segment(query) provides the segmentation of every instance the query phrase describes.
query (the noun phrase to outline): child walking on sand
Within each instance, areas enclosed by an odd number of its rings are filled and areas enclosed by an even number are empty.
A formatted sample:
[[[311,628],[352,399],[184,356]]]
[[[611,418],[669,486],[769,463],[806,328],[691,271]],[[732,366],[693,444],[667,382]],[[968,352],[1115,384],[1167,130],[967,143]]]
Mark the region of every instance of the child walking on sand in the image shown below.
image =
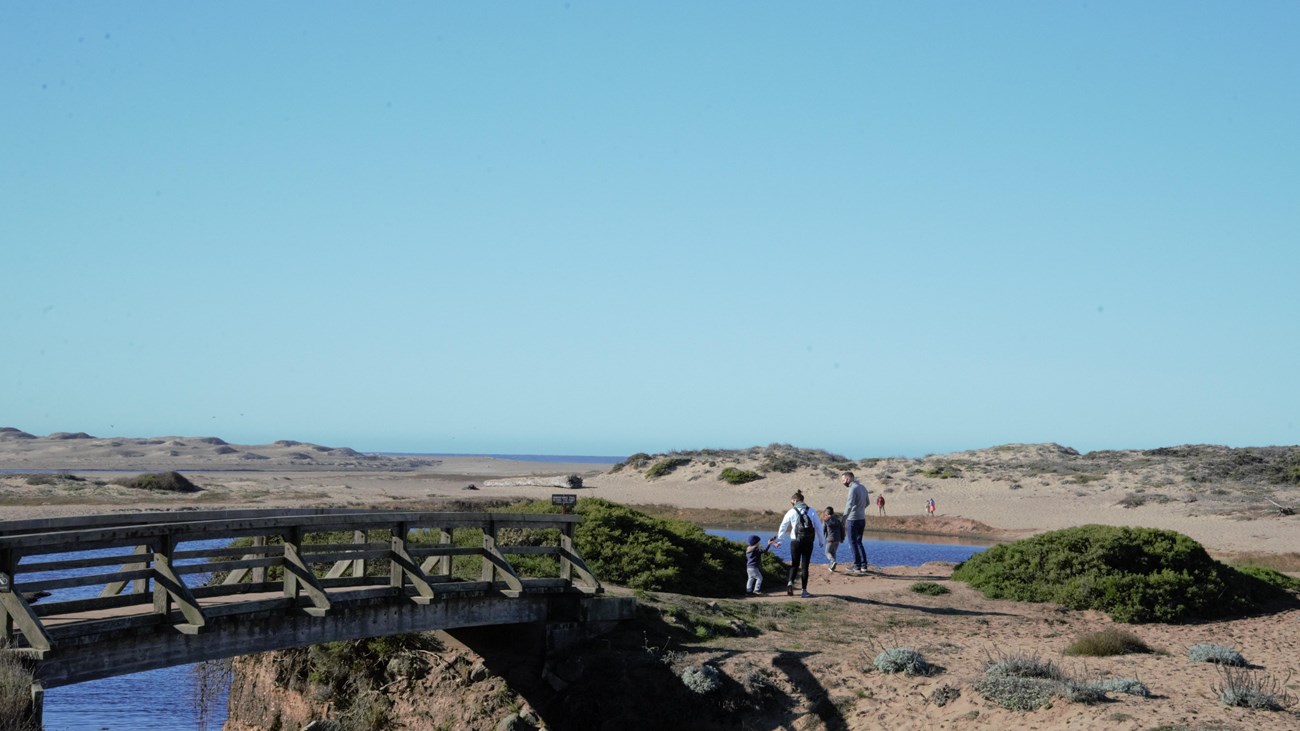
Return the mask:
[[[760,595],[762,584],[761,555],[771,549],[776,539],[769,539],[766,546],[759,545],[760,537],[756,535],[750,535],[746,549],[746,570],[747,574],[746,595]]]
[[[828,570],[834,573],[837,565],[837,548],[844,539],[845,535],[844,526],[839,516],[835,514],[833,507],[827,506],[823,514],[822,527],[825,544],[825,554],[829,562]]]

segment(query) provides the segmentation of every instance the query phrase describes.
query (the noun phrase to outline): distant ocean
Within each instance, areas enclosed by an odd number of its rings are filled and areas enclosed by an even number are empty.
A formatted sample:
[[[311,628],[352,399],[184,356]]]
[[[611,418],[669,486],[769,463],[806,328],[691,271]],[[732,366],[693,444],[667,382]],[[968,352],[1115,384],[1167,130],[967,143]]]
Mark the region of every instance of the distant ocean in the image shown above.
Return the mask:
[[[374,454],[389,456],[427,457],[484,457],[516,461],[562,463],[607,464],[613,464],[622,462],[627,458],[622,456],[563,455],[509,454],[463,454],[441,453],[395,452],[370,452]]]

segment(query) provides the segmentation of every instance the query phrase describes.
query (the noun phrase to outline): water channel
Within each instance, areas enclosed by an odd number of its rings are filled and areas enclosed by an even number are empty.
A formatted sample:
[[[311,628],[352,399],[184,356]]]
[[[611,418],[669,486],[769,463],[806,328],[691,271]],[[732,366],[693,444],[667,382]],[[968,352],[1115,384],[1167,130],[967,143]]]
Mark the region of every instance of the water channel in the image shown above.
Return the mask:
[[[203,714],[198,700],[202,687],[196,666],[187,665],[110,678],[47,690],[44,707],[45,731],[216,731],[225,723],[227,686],[220,686]],[[986,548],[987,544],[956,538],[926,536],[913,539],[896,534],[868,533],[864,542],[872,566],[917,566],[930,561],[961,561]],[[764,541],[771,535],[771,526],[764,529],[707,529],[708,533],[744,543],[751,534],[760,535]],[[94,593],[93,588],[59,590],[61,598],[81,598],[77,591]],[[206,575],[196,574],[187,576],[187,584],[197,585],[208,580]],[[213,547],[221,542],[188,542],[183,548]],[[852,560],[847,546],[840,546],[839,561]],[[813,557],[815,563],[826,564],[822,550],[816,548]],[[788,545],[775,549],[777,555],[788,561]],[[47,574],[40,574],[40,578],[53,578]],[[76,575],[75,570],[61,575]]]

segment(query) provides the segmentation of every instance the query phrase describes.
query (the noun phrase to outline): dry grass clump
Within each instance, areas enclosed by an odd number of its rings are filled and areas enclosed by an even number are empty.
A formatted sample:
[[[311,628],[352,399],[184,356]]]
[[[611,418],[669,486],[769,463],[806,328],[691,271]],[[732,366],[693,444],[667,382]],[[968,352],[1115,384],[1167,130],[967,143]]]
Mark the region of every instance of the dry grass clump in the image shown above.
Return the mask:
[[[0,731],[39,731],[39,726],[35,721],[34,709],[32,703],[32,686],[34,679],[31,669],[16,655],[10,652],[6,642],[0,641]]]
[[[1119,655],[1151,653],[1152,649],[1132,632],[1115,628],[1107,629],[1082,635],[1065,650],[1065,655],[1076,656],[1102,657]]]

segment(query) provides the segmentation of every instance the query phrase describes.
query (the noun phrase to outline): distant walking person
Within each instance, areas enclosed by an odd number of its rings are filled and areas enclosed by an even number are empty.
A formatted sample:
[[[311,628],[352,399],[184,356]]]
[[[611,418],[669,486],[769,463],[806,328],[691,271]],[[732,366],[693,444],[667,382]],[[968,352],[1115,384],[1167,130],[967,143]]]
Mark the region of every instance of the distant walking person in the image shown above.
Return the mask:
[[[926,508],[928,515],[933,516],[936,511],[936,504],[934,499],[930,498],[927,502]]]
[[[834,513],[833,507],[827,506],[822,517],[822,534],[825,546],[825,554],[829,563],[829,571],[834,572],[837,565],[837,550],[845,535],[844,525],[839,516]]]
[[[776,541],[775,537],[771,538],[765,546],[760,544],[760,537],[756,535],[750,535],[746,551],[746,570],[747,574],[746,595],[757,595],[761,593],[763,578],[761,568],[761,555],[770,550]]]
[[[882,492],[877,497],[876,504],[878,508],[878,512],[880,516],[885,516],[885,498]]]
[[[865,528],[865,517],[869,499],[868,491],[854,476],[852,472],[846,471],[841,474],[841,483],[848,488],[848,493],[844,515],[848,531],[848,540],[853,553],[854,564],[850,572],[861,573],[868,571],[868,561],[863,539]]]
[[[806,599],[812,595],[807,592],[808,571],[814,546],[821,528],[817,523],[817,514],[806,505],[802,491],[796,491],[791,498],[791,508],[784,516],[778,531],[777,539],[786,534],[790,536],[790,553],[791,561],[787,586],[787,595],[793,595],[795,578],[801,578],[801,596]]]

